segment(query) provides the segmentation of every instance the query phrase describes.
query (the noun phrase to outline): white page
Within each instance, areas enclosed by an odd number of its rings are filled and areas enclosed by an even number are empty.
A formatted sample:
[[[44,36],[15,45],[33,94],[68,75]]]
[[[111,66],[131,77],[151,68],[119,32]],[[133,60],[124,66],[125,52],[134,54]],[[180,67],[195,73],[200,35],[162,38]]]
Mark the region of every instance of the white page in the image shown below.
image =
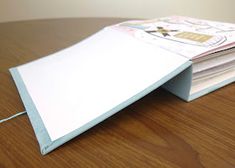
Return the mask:
[[[59,52],[43,58],[21,66],[17,68],[34,103],[40,115],[52,141],[57,139],[77,129],[108,111],[142,91],[173,71],[180,66],[188,61],[187,59],[138,40],[122,32],[110,28],[106,28],[78,44]]]

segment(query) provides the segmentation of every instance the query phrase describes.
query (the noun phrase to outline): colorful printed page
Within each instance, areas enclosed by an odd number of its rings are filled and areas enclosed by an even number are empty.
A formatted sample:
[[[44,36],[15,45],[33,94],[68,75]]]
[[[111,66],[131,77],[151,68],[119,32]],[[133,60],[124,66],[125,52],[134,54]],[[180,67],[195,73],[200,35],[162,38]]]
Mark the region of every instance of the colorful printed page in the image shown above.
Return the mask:
[[[235,47],[235,24],[216,22],[204,20],[195,19],[187,17],[177,16],[174,16],[151,20],[133,21],[124,22],[114,26],[115,28],[127,33],[133,36],[138,39],[183,56],[192,59],[210,54],[220,50],[224,50],[228,48]]]
[[[17,67],[17,69],[32,100],[41,118],[50,137],[51,141],[53,141],[68,134],[77,129],[81,128],[86,124],[94,121],[101,116],[115,108],[121,105],[123,108],[132,102],[145,95],[171,78],[179,73],[184,69],[191,65],[189,59],[136,39],[127,34],[109,27],[104,29],[85,40],[73,46],[49,56]]]

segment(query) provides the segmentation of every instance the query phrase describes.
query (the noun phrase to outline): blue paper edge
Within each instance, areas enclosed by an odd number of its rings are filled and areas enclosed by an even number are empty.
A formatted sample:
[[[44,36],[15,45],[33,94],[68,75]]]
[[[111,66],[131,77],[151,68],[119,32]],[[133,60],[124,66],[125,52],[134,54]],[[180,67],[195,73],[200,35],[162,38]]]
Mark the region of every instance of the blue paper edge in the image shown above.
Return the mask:
[[[29,94],[19,72],[18,72],[17,68],[11,68],[9,70],[12,76],[24,105],[31,123],[33,127],[35,134],[39,144],[40,148],[42,154],[45,154],[47,147],[51,145],[52,142],[48,133],[40,116],[30,95]]]
[[[50,137],[36,108],[29,94],[19,73],[17,69],[18,68],[11,68],[10,71],[14,80],[19,91],[19,93],[23,102],[32,125],[38,141],[39,143],[41,154],[44,155],[50,152],[61,145],[70,140],[94,126],[99,123],[116,113],[129,105],[143,97],[163,84],[193,64],[192,63],[191,61],[186,61],[186,62],[161,79],[156,82],[152,85],[135,95],[129,99],[118,105],[109,111],[96,118],[90,122],[58,139],[54,141],[51,141]]]
[[[174,77],[168,81],[163,85],[162,86],[163,88],[180,98],[184,100],[184,101],[188,101],[190,91],[192,82],[192,66],[190,66],[182,72]]]

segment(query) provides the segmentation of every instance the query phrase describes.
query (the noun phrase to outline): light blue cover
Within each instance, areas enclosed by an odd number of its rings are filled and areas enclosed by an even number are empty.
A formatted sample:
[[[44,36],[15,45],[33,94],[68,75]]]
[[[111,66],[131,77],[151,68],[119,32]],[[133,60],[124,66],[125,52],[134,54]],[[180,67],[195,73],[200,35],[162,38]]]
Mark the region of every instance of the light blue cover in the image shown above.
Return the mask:
[[[102,121],[111,116],[122,109],[146,95],[160,86],[190,66],[191,66],[192,62],[191,61],[187,61],[187,62],[183,64],[179,67],[160,80],[155,82],[155,83],[137,94],[135,96],[131,97],[126,101],[118,105],[109,111],[105,112],[100,116],[90,122],[86,124],[80,128],[75,130],[68,134],[54,141],[51,141],[51,140],[48,133],[38,112],[25,86],[24,82],[21,77],[17,69],[18,68],[12,68],[11,67],[10,72],[15,82],[22,100],[23,102],[32,125],[38,141],[40,148],[42,154],[44,155],[50,152],[61,145],[82,133]]]
[[[173,78],[167,82],[162,86],[163,88],[169,91],[175,95],[186,101],[188,101],[190,95],[189,95],[191,87],[192,81],[192,66],[190,66],[178,75]]]

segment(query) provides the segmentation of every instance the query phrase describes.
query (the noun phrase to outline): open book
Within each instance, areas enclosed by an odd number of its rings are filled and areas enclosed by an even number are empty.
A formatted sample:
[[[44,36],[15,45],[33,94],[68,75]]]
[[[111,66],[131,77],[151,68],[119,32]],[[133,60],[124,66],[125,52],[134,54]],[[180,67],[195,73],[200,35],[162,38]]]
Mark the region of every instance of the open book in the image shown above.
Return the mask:
[[[187,101],[192,100],[234,81],[235,77],[235,25],[233,24],[214,22],[189,18],[185,17],[175,16],[151,20],[130,21],[106,27],[98,32],[79,43],[63,50],[40,59],[9,69],[12,75],[20,94],[38,140],[42,154],[46,154],[66,142],[92,127],[112,115],[149,93],[155,89],[161,86]]]

